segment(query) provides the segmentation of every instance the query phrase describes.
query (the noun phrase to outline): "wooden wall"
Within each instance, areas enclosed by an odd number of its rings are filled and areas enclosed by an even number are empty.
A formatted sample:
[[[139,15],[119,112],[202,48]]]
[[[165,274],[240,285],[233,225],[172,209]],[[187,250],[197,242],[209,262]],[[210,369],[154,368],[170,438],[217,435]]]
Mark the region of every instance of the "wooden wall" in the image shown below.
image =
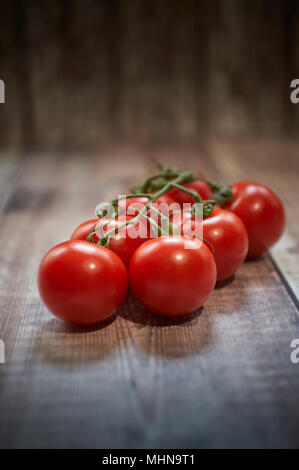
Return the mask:
[[[3,0],[0,5],[0,76],[6,83],[6,103],[0,105],[0,149],[29,149],[36,148],[61,150],[96,149],[105,141],[124,140],[148,142],[184,142],[211,135],[296,134],[299,122],[299,107],[290,103],[290,81],[299,76],[299,2],[295,0],[150,0],[54,0],[50,1],[21,0],[14,2]]]

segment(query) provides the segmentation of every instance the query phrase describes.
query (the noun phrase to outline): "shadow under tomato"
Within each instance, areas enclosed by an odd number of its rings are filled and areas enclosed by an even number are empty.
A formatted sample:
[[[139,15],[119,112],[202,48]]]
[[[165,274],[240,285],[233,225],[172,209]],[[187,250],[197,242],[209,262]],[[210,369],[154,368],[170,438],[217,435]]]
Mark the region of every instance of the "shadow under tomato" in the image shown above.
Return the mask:
[[[38,329],[35,342],[35,352],[42,357],[44,361],[56,364],[62,367],[73,366],[78,367],[87,363],[100,361],[115,352],[120,344],[114,332],[114,323],[117,317],[117,313],[100,323],[92,325],[79,325],[68,323],[55,317],[51,318],[43,317],[45,313],[45,308],[39,300],[30,304],[30,312],[33,318],[30,324]]]
[[[176,359],[182,357],[191,356],[197,354],[212,341],[212,332],[210,315],[204,311],[203,307],[191,314],[180,317],[170,318],[154,314],[143,307],[134,297],[130,292],[126,303],[120,310],[119,315],[129,323],[133,329],[134,342],[144,351],[150,355],[166,357],[170,359]]]
[[[129,292],[126,302],[123,306],[119,311],[119,315],[126,320],[140,325],[144,327],[146,326],[159,327],[167,327],[177,325],[183,325],[197,318],[202,313],[203,307],[194,312],[190,314],[181,316],[173,317],[169,317],[162,315],[156,314],[145,308],[134,296],[132,292]]]
[[[39,300],[32,304],[30,310],[33,317],[32,325],[38,328],[35,348],[37,353],[46,361],[62,367],[79,367],[87,363],[101,361],[121,348],[129,344],[133,344],[144,351],[149,355],[161,356],[174,359],[197,354],[212,341],[211,314],[202,307],[191,314],[179,317],[166,317],[154,314],[143,307],[130,292],[123,306],[112,316],[103,322],[95,325],[83,326],[68,323],[54,317],[42,319],[45,308]]]
[[[51,331],[57,333],[63,333],[82,334],[96,331],[101,330],[107,327],[113,323],[117,317],[116,313],[104,320],[104,321],[89,325],[79,325],[74,323],[70,323],[65,321],[58,318],[54,318],[42,324],[41,329]]]
[[[106,329],[99,329],[92,332],[90,331],[85,334],[80,335],[69,333],[61,333],[49,336],[43,334],[40,338],[36,350],[43,358],[47,362],[58,365],[62,367],[66,366],[77,367],[95,362],[100,362],[115,352],[119,346],[119,342],[112,332],[108,333]]]
[[[245,262],[246,263],[251,263],[265,261],[265,259],[269,256],[268,252],[267,252],[255,257],[246,257]]]
[[[232,275],[231,277],[222,281],[218,281],[215,286],[215,289],[221,289],[221,288],[229,286],[235,279],[235,275]]]

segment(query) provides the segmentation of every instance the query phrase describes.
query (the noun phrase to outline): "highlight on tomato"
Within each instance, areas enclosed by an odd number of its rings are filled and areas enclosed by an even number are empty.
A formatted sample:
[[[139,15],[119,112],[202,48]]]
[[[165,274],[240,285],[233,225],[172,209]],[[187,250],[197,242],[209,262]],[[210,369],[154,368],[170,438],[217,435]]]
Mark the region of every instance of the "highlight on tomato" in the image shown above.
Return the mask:
[[[123,303],[127,294],[128,282],[128,276],[126,268],[120,258],[107,248],[81,240],[70,240],[53,247],[43,258],[40,264],[38,274],[38,286],[40,295],[47,308],[56,316],[62,319],[73,323],[85,325],[101,322],[112,315]]]
[[[233,183],[233,193],[231,201],[224,205],[224,208],[239,216],[248,231],[249,241],[248,258],[254,258],[260,256],[278,241],[282,234],[285,226],[285,213],[283,205],[277,195],[265,185],[259,183],[247,181]]]
[[[60,318],[79,324],[91,324],[104,320],[115,312],[125,299],[128,286],[128,268],[130,286],[137,299],[147,308],[156,313],[167,316],[181,316],[192,312],[202,306],[209,297],[216,282],[225,280],[233,276],[246,257],[254,258],[265,252],[281,237],[285,224],[285,213],[280,199],[265,185],[249,181],[237,182],[230,186],[221,185],[207,180],[201,175],[191,171],[183,172],[172,167],[159,166],[159,172],[149,177],[143,184],[135,185],[128,194],[114,198],[110,203],[101,203],[95,208],[98,218],[87,220],[76,228],[69,241],[56,246],[45,255],[39,267],[38,284],[41,297],[51,312]]]
[[[202,200],[207,200],[211,199],[212,195],[212,191],[209,185],[205,181],[198,179],[180,185],[185,188],[195,192],[200,196]],[[172,188],[168,194],[177,202],[181,205],[189,203],[194,203],[194,198],[189,194],[180,189]]]
[[[134,216],[138,215],[138,212],[143,209],[144,206],[149,202],[149,198],[147,197],[128,197],[124,198],[122,194],[121,196],[118,196],[119,200],[118,204],[119,208],[119,214],[125,213],[126,215],[130,216]],[[124,196],[132,196],[132,193],[129,193]]]
[[[71,240],[86,240],[89,234],[94,230],[96,226],[99,221],[99,218],[93,218],[95,219],[90,219],[81,223],[73,232],[71,236]]]
[[[215,207],[210,215],[202,220],[202,235],[204,243],[211,249],[215,259],[217,270],[217,282],[228,279],[233,276],[244,261],[248,251],[248,235],[245,226],[239,217],[233,213],[223,209]],[[184,214],[182,229],[184,235],[188,235],[188,230],[194,231],[195,217],[189,214]]]
[[[106,246],[117,255],[128,268],[131,257],[139,246],[150,238],[150,229],[147,222],[142,218],[137,224],[124,226],[125,222],[129,222],[134,218],[127,216],[120,217],[113,219],[101,218],[103,219],[92,219],[84,222],[76,228],[71,237],[72,240],[86,240],[90,233],[92,242],[97,244],[100,242],[101,238],[110,233],[109,244]]]
[[[216,280],[216,266],[214,258],[211,252],[200,240],[188,237],[173,236],[156,238],[146,242],[137,249],[133,255],[129,267],[129,280],[130,286],[137,299],[147,308],[156,313],[167,316],[180,316],[193,312],[204,304],[213,290]]]

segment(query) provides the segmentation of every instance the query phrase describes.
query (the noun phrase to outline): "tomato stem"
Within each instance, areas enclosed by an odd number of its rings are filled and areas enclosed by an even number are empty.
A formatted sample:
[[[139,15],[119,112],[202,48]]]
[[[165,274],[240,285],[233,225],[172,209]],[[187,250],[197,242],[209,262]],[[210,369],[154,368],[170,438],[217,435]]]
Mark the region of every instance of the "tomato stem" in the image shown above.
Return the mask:
[[[203,181],[209,185],[212,191],[212,196],[218,205],[223,206],[225,205],[232,200],[233,194],[233,187],[230,185],[222,185],[209,180],[202,178],[198,178],[202,181]]]
[[[148,201],[141,210],[134,209],[138,212],[136,216],[109,230],[104,234],[103,230],[108,224],[97,229],[93,228],[86,239],[91,242],[95,233],[101,230],[101,238],[97,244],[104,246],[109,246],[110,239],[113,235],[129,225],[136,225],[142,217],[148,220],[158,235],[171,235],[179,230],[175,224],[171,224],[168,218],[152,205],[158,198],[169,192],[172,188],[176,188],[190,195],[195,201],[193,205],[191,213],[194,215],[196,212],[196,204],[203,204],[203,216],[207,217],[212,211],[216,202],[212,200],[203,201],[197,192],[191,190],[181,185],[197,178],[193,172],[184,172],[168,167],[160,167],[160,173],[147,179],[143,185],[136,186],[132,188],[133,194],[125,195],[113,199],[111,203],[115,210],[115,216],[119,215],[119,201],[129,198],[147,197]],[[149,209],[156,213],[162,221],[162,228],[148,213]],[[154,193],[146,192],[154,188],[159,190]],[[124,209],[126,210],[130,209],[130,205]],[[98,216],[103,218],[103,215]]]

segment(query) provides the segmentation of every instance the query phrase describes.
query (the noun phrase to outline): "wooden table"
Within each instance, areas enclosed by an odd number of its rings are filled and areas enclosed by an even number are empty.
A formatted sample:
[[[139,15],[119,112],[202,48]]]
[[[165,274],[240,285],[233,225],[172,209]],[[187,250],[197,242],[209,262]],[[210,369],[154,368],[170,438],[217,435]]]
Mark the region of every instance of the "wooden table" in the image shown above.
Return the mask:
[[[291,362],[291,340],[299,338],[298,305],[298,196],[299,144],[295,140],[241,139],[230,140],[215,139],[184,146],[153,148],[123,144],[104,147],[93,155],[26,155],[18,157],[2,155],[0,166],[1,178],[1,293],[0,336],[6,345],[6,364],[0,364],[0,446],[28,448],[108,448],[299,447],[299,365]],[[36,283],[36,272],[42,255],[53,245],[68,238],[73,230],[82,220],[92,217],[96,204],[126,190],[130,184],[141,181],[153,170],[154,160],[202,170],[210,177],[224,182],[240,179],[255,179],[266,183],[279,193],[286,206],[288,217],[287,229],[281,242],[264,258],[243,265],[232,283],[215,290],[205,307],[184,321],[163,320],[145,311],[130,295],[116,317],[99,327],[74,327],[54,318],[39,300]]]

